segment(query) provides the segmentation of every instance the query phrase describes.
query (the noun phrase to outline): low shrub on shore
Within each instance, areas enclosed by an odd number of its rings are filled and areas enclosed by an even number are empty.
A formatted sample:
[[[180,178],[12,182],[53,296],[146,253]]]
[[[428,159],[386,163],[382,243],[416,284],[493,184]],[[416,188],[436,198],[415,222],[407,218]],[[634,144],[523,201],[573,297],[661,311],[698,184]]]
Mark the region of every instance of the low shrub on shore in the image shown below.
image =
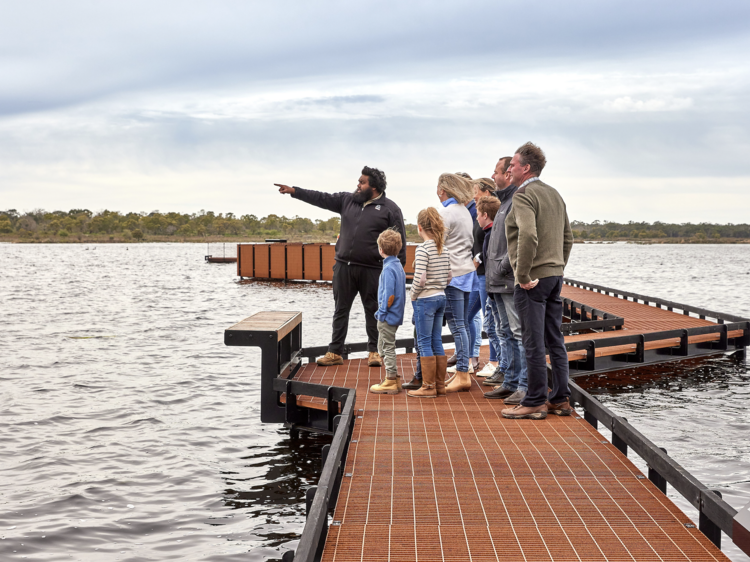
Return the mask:
[[[153,212],[149,213],[123,213],[106,210],[94,213],[87,209],[48,212],[40,209],[25,213],[12,210],[0,211],[0,241],[13,242],[142,242],[261,241],[267,238],[282,238],[299,242],[334,242],[340,230],[340,219],[337,215],[325,220],[314,220],[297,216],[290,218],[273,214],[260,218],[251,214],[238,216],[232,213],[218,214],[208,211],[190,214]],[[589,223],[574,220],[571,224],[576,241],[622,241],[652,243],[746,243],[750,238],[750,224],[741,224],[685,223],[681,224],[663,223],[593,221]],[[407,241],[421,242],[414,224],[406,224]]]

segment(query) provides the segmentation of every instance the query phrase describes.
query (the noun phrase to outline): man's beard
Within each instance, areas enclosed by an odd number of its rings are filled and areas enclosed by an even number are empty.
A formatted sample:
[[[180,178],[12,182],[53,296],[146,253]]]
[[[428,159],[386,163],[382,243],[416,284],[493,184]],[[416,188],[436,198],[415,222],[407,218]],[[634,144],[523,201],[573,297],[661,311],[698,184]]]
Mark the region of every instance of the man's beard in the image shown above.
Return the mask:
[[[373,190],[372,186],[360,191],[356,190],[352,193],[355,203],[362,204],[368,201],[372,198]]]

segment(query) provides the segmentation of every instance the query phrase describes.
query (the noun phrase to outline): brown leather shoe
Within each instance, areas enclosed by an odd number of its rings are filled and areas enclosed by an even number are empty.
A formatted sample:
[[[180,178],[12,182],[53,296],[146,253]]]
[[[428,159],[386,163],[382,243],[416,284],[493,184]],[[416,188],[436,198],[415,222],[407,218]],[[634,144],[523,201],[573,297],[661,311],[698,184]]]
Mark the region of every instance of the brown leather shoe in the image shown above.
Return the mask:
[[[559,416],[568,416],[572,414],[572,408],[570,405],[569,399],[565,399],[565,400],[556,404],[553,404],[548,401],[546,404],[548,413]]]
[[[515,419],[528,419],[539,420],[547,418],[547,408],[546,403],[536,407],[531,407],[523,406],[519,404],[513,408],[505,409],[500,412],[504,418]]]
[[[454,353],[451,357],[447,359],[447,366],[452,366],[456,365],[457,361],[457,355]]]
[[[419,379],[415,377],[413,377],[408,383],[404,383],[402,386],[403,389],[410,390],[418,390],[422,385],[422,379]]]
[[[502,386],[496,386],[494,390],[484,393],[484,397],[488,399],[504,399],[512,395],[513,391]]]
[[[316,362],[319,366],[324,366],[343,365],[343,358],[339,355],[331,352],[327,352],[323,357],[319,358]]]
[[[383,363],[382,362],[380,355],[376,352],[369,352],[368,359],[368,366],[371,367],[381,367]]]

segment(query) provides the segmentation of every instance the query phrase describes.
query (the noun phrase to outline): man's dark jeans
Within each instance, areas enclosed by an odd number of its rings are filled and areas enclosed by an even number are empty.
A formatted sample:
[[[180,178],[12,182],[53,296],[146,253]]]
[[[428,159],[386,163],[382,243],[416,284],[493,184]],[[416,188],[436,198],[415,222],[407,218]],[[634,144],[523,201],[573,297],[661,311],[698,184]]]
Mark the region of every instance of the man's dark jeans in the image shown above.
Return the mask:
[[[364,306],[366,330],[368,339],[368,351],[377,352],[378,331],[375,315],[378,308],[378,288],[381,269],[352,265],[336,261],[333,268],[333,292],[335,303],[332,340],[329,346],[329,352],[341,355],[343,350],[348,329],[349,317],[353,301],[358,293]]]
[[[568,359],[563,336],[560,330],[562,319],[562,302],[560,295],[562,284],[562,276],[539,279],[538,285],[529,291],[515,285],[514,300],[522,328],[522,340],[526,355],[528,374],[528,390],[521,406],[535,407],[544,404],[548,399],[552,404],[562,402],[571,395],[568,387],[569,373]],[[548,379],[547,375],[545,345],[549,353],[552,371],[552,390],[548,397]]]

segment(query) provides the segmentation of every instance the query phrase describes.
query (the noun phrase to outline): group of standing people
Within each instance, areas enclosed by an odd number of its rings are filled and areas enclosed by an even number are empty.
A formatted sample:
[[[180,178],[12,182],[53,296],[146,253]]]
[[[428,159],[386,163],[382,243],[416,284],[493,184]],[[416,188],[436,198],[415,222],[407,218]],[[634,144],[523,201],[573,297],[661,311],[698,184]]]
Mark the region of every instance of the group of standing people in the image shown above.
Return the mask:
[[[317,361],[321,366],[343,364],[342,354],[350,310],[356,294],[360,294],[365,311],[370,366],[380,367],[385,359],[386,380],[370,389],[374,393],[395,394],[406,388],[411,397],[430,398],[471,389],[473,372],[493,389],[484,394],[487,399],[501,399],[510,407],[501,411],[505,418],[544,419],[548,414],[569,415],[568,360],[560,328],[562,317],[561,280],[574,240],[561,194],[538,178],[547,162],[542,149],[527,142],[510,157],[499,158],[491,178],[473,180],[465,174],[441,174],[436,189],[440,205],[421,210],[416,220],[423,243],[417,247],[410,295],[420,366],[411,381],[402,385],[395,360],[395,335],[407,300],[404,271],[406,245],[402,213],[393,201],[385,197],[386,179],[380,170],[364,167],[355,193],[329,194],[278,184],[280,192],[341,214],[341,232],[336,248],[333,284],[335,304],[332,341],[327,354]],[[490,360],[480,372],[478,354],[482,328],[479,312],[484,312],[484,327],[490,342]],[[455,355],[448,360],[442,344],[443,316],[455,340]],[[552,376],[548,382],[546,354],[550,357]]]

